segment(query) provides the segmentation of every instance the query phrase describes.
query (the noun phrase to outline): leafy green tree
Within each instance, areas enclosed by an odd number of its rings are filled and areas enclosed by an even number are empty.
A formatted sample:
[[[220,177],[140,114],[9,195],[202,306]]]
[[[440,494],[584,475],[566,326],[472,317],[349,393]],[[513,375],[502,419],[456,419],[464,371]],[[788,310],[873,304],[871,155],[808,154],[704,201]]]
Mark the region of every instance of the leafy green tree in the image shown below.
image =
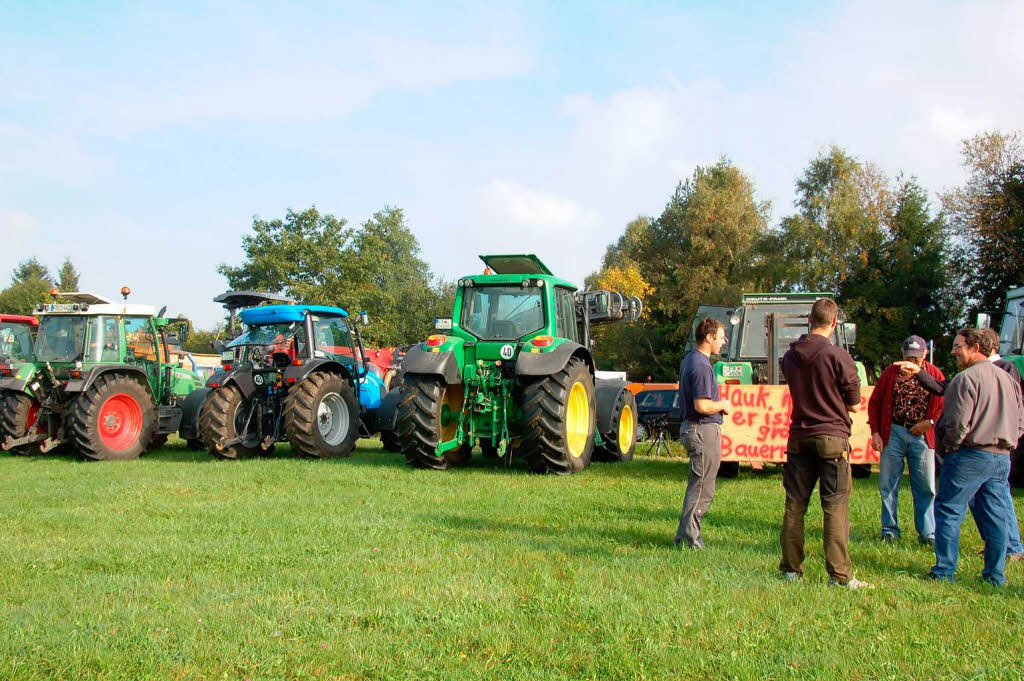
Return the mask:
[[[79,291],[80,279],[80,274],[73,264],[70,258],[66,257],[58,271],[58,288],[63,292],[74,292]]]
[[[969,175],[965,185],[941,196],[956,245],[956,259],[964,290],[973,297],[972,303],[979,309],[1000,310],[1007,289],[1024,284],[1024,261],[1019,257],[1024,249],[1024,141],[1018,133],[1006,134],[997,131],[982,133],[962,143],[962,162]]]
[[[877,371],[901,356],[901,343],[908,335],[915,334],[937,342],[936,362],[950,369],[946,342],[955,331],[963,311],[963,304],[954,293],[951,257],[946,239],[946,226],[942,216],[932,217],[927,192],[914,178],[900,178],[890,195],[893,199],[880,216],[883,224],[883,237],[878,247],[865,252],[866,261],[844,280],[839,292],[839,301],[850,320],[858,323],[858,342],[854,352]]]
[[[600,341],[596,351],[603,368],[624,370],[643,379],[673,380],[676,376],[686,338],[698,303],[725,304],[738,302],[741,293],[755,286],[760,256],[755,248],[766,232],[770,204],[756,199],[753,181],[725,158],[711,167],[697,167],[692,176],[678,185],[661,215],[653,221],[641,218],[630,223],[622,237],[608,249],[600,270],[588,279],[597,284],[634,266],[638,274],[637,280],[651,291],[645,299],[646,312],[641,321],[629,328],[601,331],[609,342],[603,347]]]
[[[44,302],[49,299],[49,291],[53,285],[49,271],[37,258],[33,257],[20,263],[12,272],[11,285],[0,292],[0,312],[12,314],[30,314],[37,303]]]
[[[362,332],[367,343],[373,345],[407,344],[422,340],[432,329],[434,316],[450,314],[455,289],[449,284],[435,280],[426,263],[421,259],[419,243],[406,224],[403,210],[387,206],[356,229],[348,227],[346,221],[330,215],[322,215],[313,207],[301,212],[288,211],[283,220],[264,220],[254,217],[252,234],[243,237],[244,262],[236,266],[221,264],[217,270],[225,276],[231,288],[282,291],[305,303],[338,305],[354,313],[366,309],[373,323]]]

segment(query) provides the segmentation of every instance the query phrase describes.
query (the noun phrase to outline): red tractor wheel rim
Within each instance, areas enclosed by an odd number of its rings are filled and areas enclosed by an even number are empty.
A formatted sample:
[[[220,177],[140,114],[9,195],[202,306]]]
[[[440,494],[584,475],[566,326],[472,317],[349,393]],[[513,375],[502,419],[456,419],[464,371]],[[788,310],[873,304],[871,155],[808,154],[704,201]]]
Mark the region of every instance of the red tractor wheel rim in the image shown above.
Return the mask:
[[[142,429],[143,420],[141,408],[136,400],[128,395],[121,394],[112,396],[105,401],[100,410],[98,420],[98,429],[102,443],[112,450],[123,450],[128,449],[137,443]]]
[[[32,402],[26,414],[26,432],[36,424],[40,407],[38,403]]]

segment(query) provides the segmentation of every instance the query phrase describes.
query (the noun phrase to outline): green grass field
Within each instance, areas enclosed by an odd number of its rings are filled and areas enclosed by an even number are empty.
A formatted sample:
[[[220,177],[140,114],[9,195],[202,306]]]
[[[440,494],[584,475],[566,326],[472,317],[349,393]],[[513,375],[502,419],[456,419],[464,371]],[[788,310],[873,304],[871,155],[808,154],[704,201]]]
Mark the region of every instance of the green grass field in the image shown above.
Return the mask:
[[[372,440],[348,459],[330,461],[292,459],[286,445],[267,458],[228,463],[185,450],[179,442],[135,462],[89,464],[62,457],[0,457],[0,496],[5,504],[0,560],[0,679],[727,679],[1021,678],[1024,674],[1024,565],[1009,566],[1010,585],[1001,591],[980,582],[979,537],[967,521],[958,583],[936,584],[922,579],[934,556],[915,542],[907,481],[900,496],[904,543],[889,547],[876,540],[879,506],[875,477],[855,483],[851,551],[857,576],[878,585],[872,592],[828,589],[822,560],[820,507],[809,514],[807,579],[791,585],[777,579],[778,531],[784,495],[778,470],[723,481],[704,528],[709,550],[697,553],[670,548],[684,489],[684,461],[640,458],[630,464],[596,464],[577,477],[537,476],[477,460],[467,469],[442,473],[408,469],[400,456],[380,452]]]

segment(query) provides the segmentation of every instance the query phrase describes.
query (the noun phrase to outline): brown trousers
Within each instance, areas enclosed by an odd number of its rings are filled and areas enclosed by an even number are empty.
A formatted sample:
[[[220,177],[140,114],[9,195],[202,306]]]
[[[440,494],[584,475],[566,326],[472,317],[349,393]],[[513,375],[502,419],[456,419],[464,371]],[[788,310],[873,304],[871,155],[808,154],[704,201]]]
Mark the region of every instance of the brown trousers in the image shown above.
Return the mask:
[[[790,439],[787,448],[787,461],[784,465],[783,481],[786,494],[785,509],[780,539],[782,556],[780,571],[803,574],[802,566],[804,559],[804,519],[815,484],[820,480],[820,496],[823,513],[823,539],[827,573],[838,582],[844,585],[852,576],[852,566],[848,551],[849,529],[849,501],[851,486],[851,473],[848,458],[849,444],[847,439],[830,436],[821,436],[809,439],[799,440]]]

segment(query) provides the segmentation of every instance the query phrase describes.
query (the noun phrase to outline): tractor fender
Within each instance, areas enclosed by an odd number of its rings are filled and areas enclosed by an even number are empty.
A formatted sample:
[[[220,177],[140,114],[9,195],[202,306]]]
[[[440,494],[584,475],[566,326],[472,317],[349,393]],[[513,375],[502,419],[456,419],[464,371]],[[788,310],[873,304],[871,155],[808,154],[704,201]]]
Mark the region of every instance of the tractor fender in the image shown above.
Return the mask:
[[[628,382],[612,379],[597,379],[595,383],[596,405],[596,427],[599,433],[613,432],[616,424],[613,423],[613,411],[619,396],[626,388]]]
[[[554,374],[562,370],[573,356],[579,357],[585,361],[592,375],[595,370],[593,358],[588,350],[579,344],[570,341],[563,343],[550,352],[534,352],[520,351],[516,363],[516,375],[521,376],[545,376]]]
[[[192,392],[180,403],[182,414],[179,430],[179,436],[184,439],[199,439],[199,413],[203,404],[207,398],[212,389],[208,388],[198,388]]]
[[[26,386],[28,381],[15,377],[7,377],[9,378],[0,379],[0,391],[23,392],[27,393]]]
[[[390,390],[383,399],[379,408],[375,411],[373,421],[374,430],[378,432],[391,432],[395,430],[397,418],[397,408],[401,398],[401,388],[397,387]]]
[[[249,398],[255,390],[255,386],[253,379],[252,368],[248,365],[244,365],[227,371],[219,370],[211,375],[206,384],[207,387],[213,389],[233,384],[237,387],[242,394],[244,398]]]
[[[448,385],[461,384],[462,379],[461,371],[452,351],[430,352],[423,349],[421,345],[411,347],[402,362],[402,373],[441,376]]]
[[[127,364],[111,364],[109,365],[100,365],[92,367],[87,374],[80,379],[70,379],[64,387],[65,393],[81,393],[86,391],[95,383],[96,379],[102,375],[113,373],[125,374],[142,384],[146,391],[152,395],[147,373],[140,367]]]
[[[284,372],[284,380],[286,385],[304,380],[310,374],[314,372],[337,373],[350,383],[353,383],[352,367],[344,365],[336,360],[328,358],[314,358],[305,361],[300,365],[289,365]]]

